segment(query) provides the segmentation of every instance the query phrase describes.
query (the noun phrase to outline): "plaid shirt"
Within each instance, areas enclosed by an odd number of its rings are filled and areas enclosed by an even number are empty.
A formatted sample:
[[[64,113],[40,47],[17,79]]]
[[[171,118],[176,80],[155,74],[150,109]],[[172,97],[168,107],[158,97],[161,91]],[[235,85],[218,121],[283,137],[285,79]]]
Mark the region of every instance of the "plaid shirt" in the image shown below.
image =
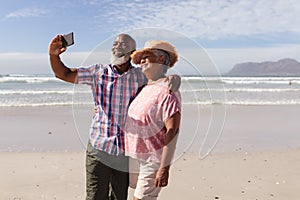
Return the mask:
[[[93,93],[94,103],[98,110],[98,112],[93,118],[90,130],[90,142],[94,148],[108,153],[114,155],[119,155],[124,154],[124,135],[123,128],[125,124],[129,102],[132,97],[134,97],[139,87],[145,84],[146,78],[143,74],[140,67],[138,68],[131,66],[129,70],[121,75],[110,65],[95,64],[87,68],[78,68],[78,84],[86,84],[90,85]]]

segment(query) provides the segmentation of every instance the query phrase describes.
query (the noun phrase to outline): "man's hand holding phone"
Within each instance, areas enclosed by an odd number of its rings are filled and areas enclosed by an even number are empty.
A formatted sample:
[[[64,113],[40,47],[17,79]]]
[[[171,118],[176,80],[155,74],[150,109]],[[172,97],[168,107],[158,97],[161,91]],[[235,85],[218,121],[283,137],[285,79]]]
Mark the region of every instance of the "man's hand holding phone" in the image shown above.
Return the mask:
[[[62,53],[66,51],[67,47],[74,44],[74,41],[73,32],[65,35],[57,35],[54,39],[53,37],[52,41],[51,41],[48,49],[50,57],[51,56],[58,56]]]

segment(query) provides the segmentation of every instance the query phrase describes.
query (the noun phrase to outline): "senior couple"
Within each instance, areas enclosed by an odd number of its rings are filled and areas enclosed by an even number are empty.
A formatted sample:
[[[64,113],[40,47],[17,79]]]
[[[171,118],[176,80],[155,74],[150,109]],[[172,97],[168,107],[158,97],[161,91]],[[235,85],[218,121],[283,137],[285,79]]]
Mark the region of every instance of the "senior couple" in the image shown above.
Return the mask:
[[[112,44],[111,63],[107,65],[97,64],[88,67],[72,68],[67,67],[60,59],[60,54],[67,50],[62,45],[62,36],[58,35],[50,42],[49,50],[50,63],[55,76],[70,83],[87,84],[91,86],[96,111],[90,128],[88,145],[86,153],[86,200],[109,200],[109,187],[110,185],[117,200],[127,200],[128,185],[135,188],[134,200],[153,200],[157,198],[161,188],[168,185],[170,164],[175,150],[181,116],[181,99],[179,91],[180,79],[177,75],[166,77],[167,70],[177,62],[178,57],[174,47],[166,41],[150,40],[145,43],[144,49],[136,51],[136,41],[129,35],[120,33]],[[130,61],[141,66],[137,67],[132,65]]]

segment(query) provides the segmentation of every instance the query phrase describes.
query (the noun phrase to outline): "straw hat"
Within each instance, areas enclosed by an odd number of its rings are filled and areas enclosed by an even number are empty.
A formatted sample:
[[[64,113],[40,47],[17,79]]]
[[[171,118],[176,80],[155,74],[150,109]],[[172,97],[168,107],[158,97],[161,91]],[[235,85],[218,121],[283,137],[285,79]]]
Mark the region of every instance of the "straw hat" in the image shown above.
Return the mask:
[[[135,51],[131,56],[133,61],[135,64],[139,64],[141,60],[144,53],[152,49],[157,49],[165,51],[169,54],[170,60],[170,67],[171,67],[176,63],[178,59],[178,55],[176,51],[174,46],[173,46],[169,43],[165,41],[154,40],[150,40],[146,42],[144,46],[144,49]]]

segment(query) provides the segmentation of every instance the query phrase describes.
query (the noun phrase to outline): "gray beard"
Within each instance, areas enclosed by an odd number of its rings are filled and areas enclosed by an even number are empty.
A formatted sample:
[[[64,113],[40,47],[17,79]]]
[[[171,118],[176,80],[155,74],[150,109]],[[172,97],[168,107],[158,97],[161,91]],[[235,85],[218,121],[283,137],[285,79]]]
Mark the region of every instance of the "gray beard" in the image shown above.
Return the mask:
[[[130,58],[130,54],[126,54],[120,57],[115,56],[112,52],[111,55],[110,60],[112,65],[121,65],[127,62]]]

